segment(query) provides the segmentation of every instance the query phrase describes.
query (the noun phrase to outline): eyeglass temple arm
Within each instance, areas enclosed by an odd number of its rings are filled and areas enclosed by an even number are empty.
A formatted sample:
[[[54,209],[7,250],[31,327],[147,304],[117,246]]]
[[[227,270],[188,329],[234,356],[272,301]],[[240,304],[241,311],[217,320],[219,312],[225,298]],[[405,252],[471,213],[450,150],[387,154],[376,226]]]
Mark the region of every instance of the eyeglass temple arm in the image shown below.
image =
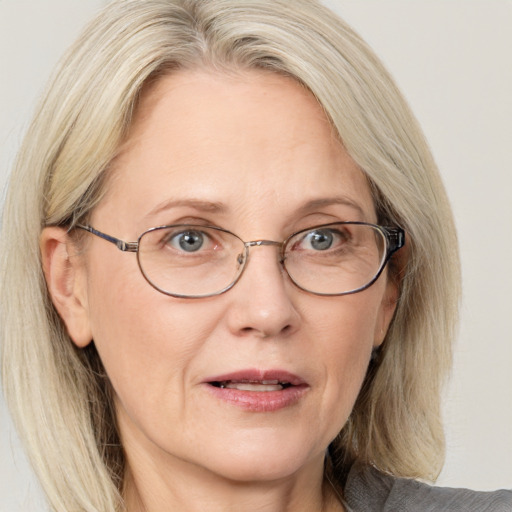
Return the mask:
[[[390,255],[402,248],[405,244],[405,233],[402,228],[388,227],[385,228],[388,237],[389,243],[389,253]]]
[[[82,229],[91,233],[105,240],[114,244],[120,250],[126,252],[137,252],[139,246],[138,242],[126,242],[117,238],[111,236],[95,229],[90,226],[82,225],[78,225],[75,227]]]

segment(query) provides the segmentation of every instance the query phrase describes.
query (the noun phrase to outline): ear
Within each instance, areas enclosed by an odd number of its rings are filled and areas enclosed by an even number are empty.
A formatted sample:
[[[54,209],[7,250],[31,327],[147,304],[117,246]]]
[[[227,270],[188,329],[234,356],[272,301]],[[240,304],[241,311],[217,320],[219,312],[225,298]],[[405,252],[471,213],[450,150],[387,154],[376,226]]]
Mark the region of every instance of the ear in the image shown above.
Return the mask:
[[[386,287],[380,307],[374,333],[374,348],[378,347],[383,343],[396,308],[399,295],[399,283],[394,279],[388,276],[387,279]]]
[[[78,253],[75,245],[65,228],[55,227],[48,227],[43,230],[40,239],[40,248],[44,273],[48,289],[53,303],[66,326],[69,336],[78,347],[82,348],[88,345],[92,339],[87,300],[86,271],[82,258]]]
[[[405,241],[405,245],[398,251],[394,253],[391,259],[388,263],[386,274],[387,283],[376,327],[374,338],[374,348],[378,347],[383,343],[395,311],[399,299],[401,283],[405,275],[407,264],[409,260],[409,255],[410,247],[407,235]]]

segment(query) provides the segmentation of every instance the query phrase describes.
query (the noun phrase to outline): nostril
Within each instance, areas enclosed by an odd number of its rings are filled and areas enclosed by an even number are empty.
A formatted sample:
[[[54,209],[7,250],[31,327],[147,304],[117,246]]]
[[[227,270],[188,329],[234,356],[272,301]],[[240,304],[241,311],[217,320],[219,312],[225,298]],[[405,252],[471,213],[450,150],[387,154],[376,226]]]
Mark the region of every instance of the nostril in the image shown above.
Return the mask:
[[[289,324],[288,324],[281,330],[281,334],[287,334],[291,332],[292,330],[292,326]]]
[[[263,339],[267,339],[273,337],[284,335],[287,335],[293,331],[293,328],[291,324],[286,324],[283,328],[279,330],[279,332],[274,333],[269,330],[259,329],[252,327],[245,327],[240,330],[241,333],[246,334],[257,333],[257,337]]]

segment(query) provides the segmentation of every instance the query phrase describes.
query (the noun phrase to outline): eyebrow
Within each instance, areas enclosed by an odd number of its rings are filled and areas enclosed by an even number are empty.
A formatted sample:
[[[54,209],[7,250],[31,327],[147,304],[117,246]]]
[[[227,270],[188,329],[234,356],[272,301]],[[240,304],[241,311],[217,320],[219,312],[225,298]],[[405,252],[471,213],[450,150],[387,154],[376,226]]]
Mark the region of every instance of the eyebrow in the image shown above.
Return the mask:
[[[185,199],[168,200],[160,203],[148,212],[144,217],[146,218],[177,207],[189,207],[201,211],[211,213],[223,213],[227,211],[227,207],[223,204],[219,202],[189,198]],[[337,205],[347,206],[357,211],[364,220],[366,216],[362,207],[350,198],[343,196],[333,196],[335,197],[322,198],[310,200],[299,208],[294,214],[303,215],[328,206]]]
[[[349,198],[345,196],[333,196],[335,197],[321,198],[312,200],[307,202],[305,205],[301,206],[297,212],[299,214],[306,214],[318,209],[329,206],[336,205],[340,205],[347,206],[351,208],[356,210],[361,216],[364,219],[366,216],[365,212],[361,206],[356,202]]]
[[[188,199],[181,199],[164,201],[153,208],[144,217],[148,217],[176,207],[189,207],[201,211],[212,213],[221,213],[226,211],[226,207],[221,203],[190,198]]]

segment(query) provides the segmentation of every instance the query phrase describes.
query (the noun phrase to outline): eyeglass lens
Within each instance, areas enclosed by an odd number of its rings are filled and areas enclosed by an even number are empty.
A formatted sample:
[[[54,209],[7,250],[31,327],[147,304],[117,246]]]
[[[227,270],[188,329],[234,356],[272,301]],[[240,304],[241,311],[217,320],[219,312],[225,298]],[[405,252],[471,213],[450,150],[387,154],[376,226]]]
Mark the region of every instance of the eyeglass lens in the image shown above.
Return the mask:
[[[174,296],[199,297],[214,295],[228,289],[239,277],[247,260],[249,248],[239,237],[228,231],[219,228],[188,225],[178,225],[154,228],[144,233],[139,240],[138,260],[142,272],[151,285],[163,292]],[[297,286],[313,293],[339,295],[360,289],[372,282],[385,263],[387,251],[387,238],[377,225],[354,223],[336,223],[312,228],[296,233],[284,242],[279,256],[290,278]]]

